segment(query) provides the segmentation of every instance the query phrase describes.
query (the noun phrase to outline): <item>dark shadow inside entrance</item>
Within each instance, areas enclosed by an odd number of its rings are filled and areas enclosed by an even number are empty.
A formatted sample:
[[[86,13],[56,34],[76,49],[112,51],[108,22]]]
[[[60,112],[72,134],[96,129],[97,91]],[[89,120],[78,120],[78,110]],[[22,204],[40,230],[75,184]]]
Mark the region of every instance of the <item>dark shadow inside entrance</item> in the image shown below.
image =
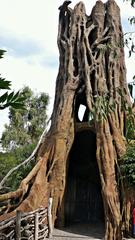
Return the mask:
[[[76,133],[75,139],[69,156],[68,168],[67,181],[65,197],[65,224],[66,226],[78,223],[93,223],[97,224],[99,222],[104,222],[104,214],[102,197],[101,192],[101,186],[99,172],[97,163],[96,158],[96,137],[95,133],[89,130],[86,130]]]

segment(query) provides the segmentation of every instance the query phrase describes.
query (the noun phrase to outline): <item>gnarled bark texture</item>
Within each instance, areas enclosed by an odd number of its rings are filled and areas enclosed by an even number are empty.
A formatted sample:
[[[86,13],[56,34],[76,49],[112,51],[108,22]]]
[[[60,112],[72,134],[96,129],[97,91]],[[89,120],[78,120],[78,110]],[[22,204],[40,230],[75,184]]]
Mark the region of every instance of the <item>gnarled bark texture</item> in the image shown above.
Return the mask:
[[[122,239],[122,206],[120,206],[120,194],[117,182],[117,167],[119,158],[124,154],[126,149],[124,136],[125,126],[126,111],[122,106],[124,100],[127,104],[131,105],[126,81],[126,71],[124,59],[123,40],[122,29],[120,19],[120,10],[114,0],[108,0],[106,4],[98,0],[93,8],[90,16],[86,15],[84,3],[80,2],[72,9],[67,6],[70,2],[66,1],[60,8],[58,36],[58,44],[60,56],[58,61],[60,62],[58,75],[56,83],[56,89],[54,107],[51,122],[51,126],[38,150],[36,166],[22,182],[17,191],[0,196],[0,201],[17,199],[18,204],[16,207],[10,202],[5,209],[5,213],[1,216],[0,220],[7,218],[15,214],[15,210],[30,211],[41,206],[45,206],[50,195],[53,199],[52,215],[54,224],[57,215],[62,224],[64,221],[64,201],[63,199],[65,190],[67,175],[68,158],[70,150],[72,146],[77,129],[89,129],[88,116],[98,104],[99,98],[101,99],[107,96],[108,106],[114,105],[114,109],[107,112],[106,116],[102,116],[101,109],[97,107],[92,126],[93,130],[96,134],[96,156],[100,175],[102,190],[102,195],[104,204],[105,220],[106,225],[105,240],[117,239],[118,240]],[[78,109],[81,103],[86,106],[86,111],[84,117],[83,122],[78,124]]]

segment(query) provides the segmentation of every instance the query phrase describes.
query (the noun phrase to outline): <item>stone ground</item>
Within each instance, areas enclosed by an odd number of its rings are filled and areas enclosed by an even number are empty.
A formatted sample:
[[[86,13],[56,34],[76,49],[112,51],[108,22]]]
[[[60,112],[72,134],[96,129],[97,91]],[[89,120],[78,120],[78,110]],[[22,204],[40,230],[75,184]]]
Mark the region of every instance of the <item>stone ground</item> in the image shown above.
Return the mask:
[[[77,224],[72,226],[60,229],[54,229],[53,234],[53,236],[49,239],[54,240],[88,240],[92,239],[95,240],[99,240],[104,239],[104,226],[100,225],[101,226],[97,226],[90,224],[81,225]],[[129,238],[130,240],[134,238]],[[124,239],[122,240],[127,240],[125,239]]]
[[[50,239],[57,240],[84,240],[82,239],[86,240],[91,239],[96,240],[103,239],[103,226],[100,226],[96,227],[91,224],[90,226],[89,224],[81,225],[77,224],[72,226],[60,229],[54,229],[52,238]]]

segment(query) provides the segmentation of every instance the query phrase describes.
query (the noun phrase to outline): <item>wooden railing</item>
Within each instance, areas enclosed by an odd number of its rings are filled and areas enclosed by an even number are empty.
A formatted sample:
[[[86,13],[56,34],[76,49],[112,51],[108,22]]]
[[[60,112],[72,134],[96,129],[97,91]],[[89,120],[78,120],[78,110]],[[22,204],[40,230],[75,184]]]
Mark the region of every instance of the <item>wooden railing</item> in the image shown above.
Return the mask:
[[[0,222],[0,240],[25,240],[42,240],[49,236],[49,227],[50,229],[48,222],[48,209],[46,208],[41,208],[34,211],[26,213],[23,213],[19,211],[16,212],[16,216],[13,217],[4,221]]]

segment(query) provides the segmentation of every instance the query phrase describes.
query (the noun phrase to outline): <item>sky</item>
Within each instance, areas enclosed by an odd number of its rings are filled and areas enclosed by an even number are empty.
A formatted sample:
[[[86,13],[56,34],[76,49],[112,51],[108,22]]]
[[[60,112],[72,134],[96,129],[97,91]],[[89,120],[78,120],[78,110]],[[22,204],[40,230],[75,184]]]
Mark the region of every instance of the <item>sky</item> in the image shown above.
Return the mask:
[[[58,16],[59,13],[58,8],[63,2],[62,0],[11,0],[0,0],[1,11],[0,16],[0,49],[6,49],[7,51],[4,58],[0,60],[0,70],[1,76],[12,82],[12,89],[17,91],[23,87],[28,86],[37,93],[42,92],[48,93],[50,97],[50,104],[48,108],[48,115],[51,115],[53,104],[55,89],[55,83],[58,71],[59,57],[57,45]],[[116,0],[121,10],[122,23],[124,31],[134,31],[133,30],[128,23],[128,17],[135,15],[133,10],[128,2],[121,0]],[[135,58],[129,58],[126,52],[126,57],[127,75],[128,81],[131,81],[134,74]],[[8,122],[8,109],[7,109],[0,112],[0,136],[4,128],[4,124]],[[84,0],[87,14],[90,14],[92,8],[97,0]],[[73,7],[79,1],[73,0],[70,6]]]

